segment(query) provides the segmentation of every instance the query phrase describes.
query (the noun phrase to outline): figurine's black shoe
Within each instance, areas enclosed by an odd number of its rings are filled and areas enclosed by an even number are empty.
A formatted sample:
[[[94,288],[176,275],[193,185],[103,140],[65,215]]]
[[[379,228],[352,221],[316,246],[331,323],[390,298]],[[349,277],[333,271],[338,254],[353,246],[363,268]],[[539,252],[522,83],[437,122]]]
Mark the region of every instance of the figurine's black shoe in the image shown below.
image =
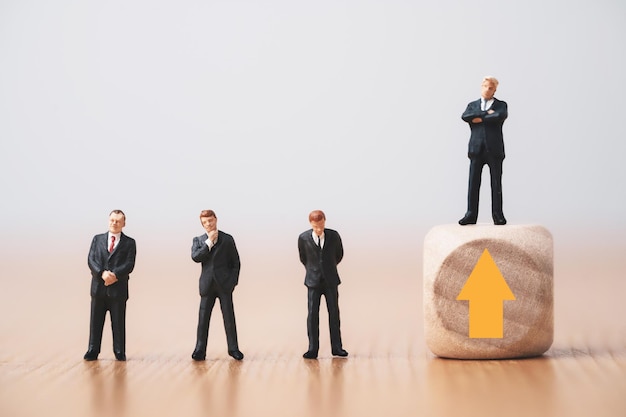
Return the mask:
[[[201,351],[197,351],[197,350],[192,353],[192,359],[196,361],[204,361],[206,358],[206,353]]]
[[[114,354],[116,358],[116,360],[121,361],[126,361],[126,356],[124,352],[114,352]]]
[[[333,356],[346,357],[348,356],[348,352],[347,351],[343,349],[338,349],[340,350],[333,350],[332,353]]]
[[[457,222],[461,225],[476,224],[477,218],[474,216],[470,214],[467,214]]]
[[[309,350],[303,354],[303,358],[308,359],[317,359],[318,355],[318,352],[316,351],[311,351]]]
[[[493,214],[494,225],[505,225],[507,222],[503,214],[501,213]]]
[[[237,360],[242,360],[244,357],[243,353],[241,351],[237,350],[229,350],[228,353],[230,356]]]
[[[91,350],[89,350],[85,353],[84,358],[84,360],[89,361],[93,361],[98,359],[98,357],[99,353]]]

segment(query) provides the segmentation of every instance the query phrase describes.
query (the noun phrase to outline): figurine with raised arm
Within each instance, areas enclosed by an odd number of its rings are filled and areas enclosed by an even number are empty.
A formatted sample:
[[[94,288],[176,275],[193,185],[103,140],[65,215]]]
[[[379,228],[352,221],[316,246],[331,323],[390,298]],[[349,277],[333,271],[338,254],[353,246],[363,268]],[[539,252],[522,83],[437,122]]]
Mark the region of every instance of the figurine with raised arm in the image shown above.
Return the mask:
[[[201,297],[198,320],[196,345],[191,358],[199,362],[205,360],[207,346],[209,326],[211,315],[216,299],[219,299],[225,330],[229,355],[238,361],[244,358],[243,352],[239,351],[232,293],[238,282],[240,267],[240,258],[232,236],[217,229],[217,218],[214,210],[203,210],[200,214],[200,221],[206,233],[193,239],[191,256],[194,261],[202,265],[201,274],[199,280],[199,292]]]
[[[302,356],[307,359],[317,359],[319,347],[319,312],[321,297],[324,294],[328,313],[332,356],[348,357],[348,352],[343,349],[340,328],[340,320],[338,300],[338,286],[341,282],[338,274],[337,267],[343,257],[343,248],[340,236],[335,230],[325,228],[326,215],[320,210],[314,210],[309,215],[309,221],[312,228],[300,234],[298,241],[299,257],[306,270],[304,283],[308,289],[308,306],[307,329],[309,344],[308,350]]]
[[[468,156],[470,160],[468,195],[468,207],[465,216],[459,220],[459,224],[464,225],[473,224],[477,222],[482,170],[485,164],[489,166],[491,181],[492,217],[495,225],[506,225],[506,220],[502,208],[502,187],[501,182],[503,161],[505,157],[502,127],[508,115],[507,103],[494,97],[499,82],[496,78],[488,76],[483,79],[481,87],[481,98],[469,103],[465,111],[462,115],[462,119],[469,124],[471,132],[468,149]]]
[[[113,350],[117,361],[126,361],[125,346],[125,322],[129,275],[134,269],[136,254],[136,245],[135,240],[122,233],[126,218],[124,213],[120,210],[113,210],[109,216],[109,229],[107,233],[99,234],[93,237],[88,257],[88,265],[91,272],[91,289],[90,328],[88,349],[83,358],[88,361],[96,360],[100,352],[102,336],[106,313],[109,311],[112,326],[113,344]]]

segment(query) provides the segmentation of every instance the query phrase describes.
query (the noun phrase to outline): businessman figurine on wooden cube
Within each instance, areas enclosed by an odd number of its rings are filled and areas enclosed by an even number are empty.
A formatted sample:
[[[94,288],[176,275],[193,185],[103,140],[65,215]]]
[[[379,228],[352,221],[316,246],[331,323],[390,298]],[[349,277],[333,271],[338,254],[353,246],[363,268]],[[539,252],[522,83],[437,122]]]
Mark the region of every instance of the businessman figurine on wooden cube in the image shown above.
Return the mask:
[[[468,193],[468,207],[465,216],[459,220],[459,224],[464,225],[473,224],[477,222],[482,171],[485,164],[489,166],[491,181],[492,217],[495,225],[506,225],[506,220],[502,208],[502,186],[501,182],[503,161],[505,157],[502,127],[508,115],[507,103],[494,97],[499,81],[494,77],[488,76],[483,79],[481,87],[481,98],[469,103],[465,111],[462,115],[462,119],[469,124],[471,132],[468,148],[468,155],[470,162]]]

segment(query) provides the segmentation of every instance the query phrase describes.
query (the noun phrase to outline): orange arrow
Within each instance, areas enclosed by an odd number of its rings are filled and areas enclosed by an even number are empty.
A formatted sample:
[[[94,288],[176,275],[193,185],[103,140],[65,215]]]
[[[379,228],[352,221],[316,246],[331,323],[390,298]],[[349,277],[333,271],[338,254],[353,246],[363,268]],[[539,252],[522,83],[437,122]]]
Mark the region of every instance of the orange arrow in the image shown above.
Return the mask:
[[[503,338],[503,300],[515,300],[515,297],[487,249],[485,249],[456,299],[469,301],[469,338]]]

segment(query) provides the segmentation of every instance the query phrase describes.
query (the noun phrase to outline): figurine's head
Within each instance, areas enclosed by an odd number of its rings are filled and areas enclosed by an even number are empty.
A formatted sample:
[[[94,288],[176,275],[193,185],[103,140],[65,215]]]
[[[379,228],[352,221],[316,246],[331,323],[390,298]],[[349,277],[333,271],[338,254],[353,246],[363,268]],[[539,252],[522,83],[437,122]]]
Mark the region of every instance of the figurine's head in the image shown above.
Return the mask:
[[[207,232],[215,231],[217,228],[217,218],[215,212],[212,210],[202,210],[200,214],[200,220],[203,227]]]
[[[120,233],[125,225],[125,214],[120,210],[115,209],[111,212],[109,216],[109,232],[115,234]]]
[[[320,236],[324,233],[325,223],[326,218],[324,212],[320,210],[313,210],[309,215],[309,221],[312,228],[316,235]]]
[[[492,99],[497,89],[499,82],[495,77],[491,76],[484,76],[481,86],[481,96],[486,100]]]

